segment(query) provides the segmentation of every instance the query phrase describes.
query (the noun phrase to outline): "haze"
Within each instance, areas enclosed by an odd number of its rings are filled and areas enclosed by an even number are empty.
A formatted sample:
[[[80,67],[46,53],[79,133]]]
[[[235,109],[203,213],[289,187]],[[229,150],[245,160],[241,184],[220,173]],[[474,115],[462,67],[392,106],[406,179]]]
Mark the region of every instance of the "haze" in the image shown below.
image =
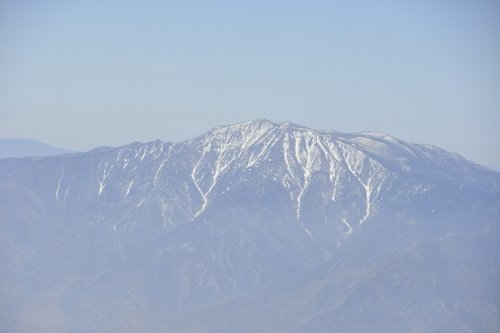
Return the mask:
[[[370,130],[385,131],[399,138],[419,143],[431,143],[461,154],[467,158],[500,171],[499,131],[500,83],[500,6],[496,1],[342,2],[338,1],[294,2],[276,1],[229,2],[157,1],[138,2],[120,1],[1,1],[0,6],[0,138],[18,137],[35,139],[71,150],[87,150],[99,145],[117,145],[157,139],[178,141],[190,138],[216,125],[266,117],[274,122],[290,121],[314,128],[330,128],[346,132]]]

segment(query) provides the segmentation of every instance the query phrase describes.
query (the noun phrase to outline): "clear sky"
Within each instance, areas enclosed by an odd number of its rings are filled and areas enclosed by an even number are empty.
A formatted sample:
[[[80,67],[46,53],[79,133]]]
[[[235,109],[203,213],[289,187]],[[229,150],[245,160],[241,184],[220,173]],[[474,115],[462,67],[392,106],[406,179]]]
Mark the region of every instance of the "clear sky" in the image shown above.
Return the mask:
[[[76,150],[87,150],[99,145],[117,145],[157,139],[178,141],[190,138],[217,125],[262,118],[277,122],[289,121],[317,129],[328,128],[346,132],[379,130],[412,142],[434,144],[500,171],[500,2],[495,0],[349,1],[140,1],[0,0],[0,138],[33,138],[53,145]]]

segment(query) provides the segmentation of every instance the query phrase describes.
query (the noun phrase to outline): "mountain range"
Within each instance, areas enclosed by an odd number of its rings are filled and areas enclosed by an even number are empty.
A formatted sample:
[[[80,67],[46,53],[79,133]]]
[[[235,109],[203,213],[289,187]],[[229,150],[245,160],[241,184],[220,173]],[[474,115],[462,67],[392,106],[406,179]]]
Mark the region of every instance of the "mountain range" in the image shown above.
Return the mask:
[[[88,152],[45,157],[0,160],[0,326],[7,332],[477,332],[500,332],[500,174],[434,146],[409,143],[378,131],[349,134],[328,130],[314,130],[290,123],[275,124],[264,119],[215,128],[191,140],[178,143],[164,142],[134,143],[120,147],[101,147]]]
[[[0,159],[4,158],[19,157],[17,158],[28,157],[41,157],[59,155],[69,153],[73,152],[72,151],[65,149],[54,147],[38,141],[29,139],[19,139],[0,139]]]

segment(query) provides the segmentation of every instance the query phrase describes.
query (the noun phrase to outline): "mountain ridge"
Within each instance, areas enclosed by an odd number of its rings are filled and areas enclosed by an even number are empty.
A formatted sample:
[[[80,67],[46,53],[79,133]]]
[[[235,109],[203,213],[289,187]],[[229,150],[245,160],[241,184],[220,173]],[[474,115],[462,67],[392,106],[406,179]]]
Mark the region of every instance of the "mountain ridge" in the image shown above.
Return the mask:
[[[52,146],[36,140],[28,139],[10,138],[12,139],[0,139],[0,158],[13,158],[36,157],[54,156],[69,153],[73,153],[73,151]]]
[[[2,274],[0,287],[5,313],[11,313],[13,328],[23,319],[9,309],[30,309],[24,300],[31,293],[42,300],[56,285],[69,309],[56,301],[52,303],[74,331],[89,331],[80,317],[93,318],[94,331],[120,331],[131,317],[152,331],[187,331],[248,332],[366,331],[376,327],[380,331],[437,330],[454,331],[466,328],[494,332],[500,321],[494,313],[500,304],[483,293],[496,288],[492,282],[500,273],[500,263],[494,250],[496,240],[500,240],[500,175],[441,149],[402,141],[383,135],[349,134],[260,121],[216,127],[192,139],[176,143],[158,141],[95,149],[89,152],[36,159],[10,159],[0,161],[0,225]],[[448,277],[454,284],[448,288],[439,276]],[[88,300],[98,300],[93,309],[84,306]],[[434,287],[427,293],[421,280]],[[467,303],[469,299],[478,302],[473,309]],[[464,279],[457,278],[456,262]],[[461,238],[470,249],[459,246]],[[379,316],[391,318],[390,325]],[[191,322],[194,314],[200,323]]]

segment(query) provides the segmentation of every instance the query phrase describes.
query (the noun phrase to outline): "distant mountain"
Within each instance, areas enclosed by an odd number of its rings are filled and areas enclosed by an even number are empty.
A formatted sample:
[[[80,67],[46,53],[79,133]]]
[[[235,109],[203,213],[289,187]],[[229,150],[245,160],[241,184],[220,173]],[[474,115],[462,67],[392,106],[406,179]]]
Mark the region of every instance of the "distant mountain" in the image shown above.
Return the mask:
[[[0,161],[0,327],[9,332],[440,332],[500,332],[500,174],[436,147],[405,142],[380,132],[346,134],[328,130],[317,131],[289,123],[277,124],[262,120],[215,128],[194,139],[178,143],[162,142],[136,143],[116,148],[98,148],[90,152],[33,159],[6,159]]]
[[[41,142],[35,140],[25,139],[0,139],[0,159],[3,158],[18,157],[16,158],[29,157],[41,157],[59,155],[73,152],[72,151],[54,147]]]

